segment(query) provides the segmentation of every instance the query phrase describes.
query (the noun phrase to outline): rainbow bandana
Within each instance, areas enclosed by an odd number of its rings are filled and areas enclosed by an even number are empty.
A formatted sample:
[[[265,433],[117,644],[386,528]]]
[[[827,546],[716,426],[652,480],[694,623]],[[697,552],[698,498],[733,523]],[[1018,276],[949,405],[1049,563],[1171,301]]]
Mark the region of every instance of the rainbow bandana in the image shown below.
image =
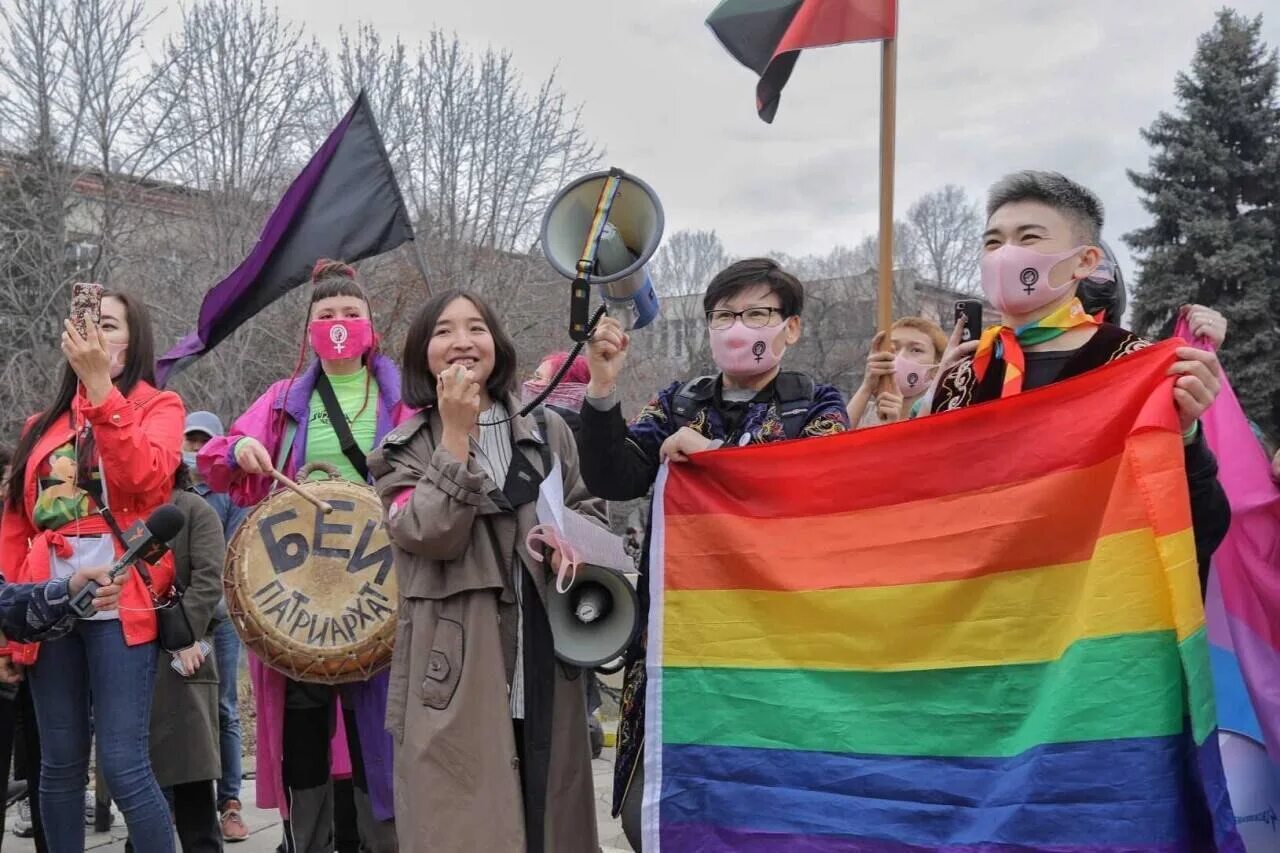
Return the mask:
[[[989,327],[982,334],[973,364],[977,380],[982,382],[995,357],[1001,357],[1005,361],[1006,369],[1001,394],[1001,398],[1021,393],[1025,371],[1024,345],[1035,345],[1052,340],[1072,329],[1087,325],[1099,325],[1101,320],[1088,314],[1078,298],[1073,299],[1039,320],[1016,329],[1003,325]]]

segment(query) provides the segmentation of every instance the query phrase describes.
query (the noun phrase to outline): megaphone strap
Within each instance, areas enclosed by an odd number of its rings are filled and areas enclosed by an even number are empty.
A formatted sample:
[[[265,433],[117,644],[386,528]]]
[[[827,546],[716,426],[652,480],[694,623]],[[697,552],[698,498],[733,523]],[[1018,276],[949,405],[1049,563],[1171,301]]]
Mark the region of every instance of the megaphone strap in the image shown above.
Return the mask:
[[[576,552],[570,544],[562,540],[555,528],[547,524],[539,524],[531,529],[526,539],[527,548],[535,561],[544,562],[539,545],[543,545],[559,552],[561,560],[556,580],[556,591],[563,595],[571,589],[576,579],[579,562]],[[568,574],[569,578],[567,585],[563,582]]]
[[[610,174],[602,186],[592,223],[586,237],[577,270],[580,279],[589,279],[595,268],[595,263],[600,241],[607,223],[614,203],[621,187],[621,174]]]

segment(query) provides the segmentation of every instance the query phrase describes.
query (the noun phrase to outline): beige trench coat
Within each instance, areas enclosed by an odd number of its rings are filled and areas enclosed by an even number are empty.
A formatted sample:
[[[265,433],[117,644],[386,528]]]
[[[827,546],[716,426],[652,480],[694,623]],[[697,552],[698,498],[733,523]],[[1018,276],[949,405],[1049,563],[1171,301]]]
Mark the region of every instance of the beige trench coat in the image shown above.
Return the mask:
[[[437,412],[429,411],[412,417],[390,432],[368,460],[378,493],[388,511],[388,531],[395,550],[400,600],[398,628],[388,696],[388,728],[395,740],[395,809],[400,852],[447,851],[594,853],[598,850],[583,674],[554,660],[549,643],[529,639],[539,617],[547,592],[547,568],[532,558],[523,543],[536,521],[535,502],[546,450],[560,457],[567,504],[582,514],[604,523],[604,503],[590,498],[581,479],[572,433],[556,413],[547,412],[547,436],[541,436],[533,417],[512,421],[513,462],[504,493],[480,469],[473,458],[462,463],[434,445],[443,428]],[[512,569],[526,573],[525,655],[546,675],[537,679],[550,720],[534,711],[537,686],[526,686],[525,742],[537,716],[550,732],[540,754],[525,750],[524,774],[545,779],[545,796],[539,814],[526,814],[524,799],[537,785],[523,786],[507,687],[514,669],[516,604],[512,583]],[[543,825],[542,839],[528,839],[526,828]],[[530,579],[538,598],[528,599]]]

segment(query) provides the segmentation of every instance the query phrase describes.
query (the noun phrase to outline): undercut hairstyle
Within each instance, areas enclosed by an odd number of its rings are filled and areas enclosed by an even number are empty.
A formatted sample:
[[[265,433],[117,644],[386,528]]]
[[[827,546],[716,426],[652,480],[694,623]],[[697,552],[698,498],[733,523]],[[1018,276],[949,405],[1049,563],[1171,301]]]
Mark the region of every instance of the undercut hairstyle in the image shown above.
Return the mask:
[[[715,276],[707,287],[703,303],[704,313],[714,310],[719,303],[753,287],[764,286],[779,297],[782,316],[786,318],[799,315],[803,312],[804,290],[802,283],[773,260],[765,258],[753,258],[739,261],[727,267]]]
[[[435,405],[437,400],[436,376],[430,372],[427,359],[427,351],[439,319],[451,303],[458,299],[465,299],[473,304],[488,329],[494,344],[494,367],[486,383],[486,389],[492,401],[503,402],[515,390],[517,373],[517,356],[514,343],[505,331],[497,315],[488,303],[472,292],[460,289],[450,289],[434,296],[420,308],[410,325],[405,340],[402,369],[402,399],[409,406],[420,409]]]
[[[995,183],[988,192],[986,209],[988,220],[999,209],[1008,204],[1026,201],[1043,203],[1063,215],[1076,228],[1076,236],[1083,244],[1096,245],[1101,241],[1100,235],[1104,224],[1104,209],[1101,201],[1092,191],[1056,172],[1022,170],[1005,176]]]
[[[365,291],[358,280],[355,269],[345,262],[322,258],[316,262],[311,275],[312,289],[310,306],[323,299],[339,296],[348,296],[361,299],[371,311],[371,304]]]

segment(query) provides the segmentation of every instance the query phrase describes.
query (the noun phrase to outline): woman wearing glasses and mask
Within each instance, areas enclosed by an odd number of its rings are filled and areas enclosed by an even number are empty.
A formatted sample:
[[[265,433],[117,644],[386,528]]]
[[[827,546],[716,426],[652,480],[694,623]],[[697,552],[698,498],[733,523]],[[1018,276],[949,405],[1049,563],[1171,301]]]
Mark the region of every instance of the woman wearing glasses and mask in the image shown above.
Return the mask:
[[[740,446],[839,433],[849,429],[844,398],[835,387],[816,383],[805,374],[781,370],[781,363],[788,349],[796,345],[802,334],[803,285],[770,259],[747,259],[725,268],[709,283],[703,302],[711,354],[720,372],[686,381],[677,381],[660,391],[629,425],[624,421],[615,384],[628,355],[629,337],[615,319],[602,319],[587,350],[590,375],[578,439],[583,479],[595,497],[623,501],[646,496],[663,461],[683,462],[692,454],[725,446]],[[644,724],[644,633],[627,654],[613,803],[614,816],[622,812],[623,827],[633,847],[639,850],[639,809],[642,792],[640,759]],[[648,609],[647,582],[642,578],[639,587],[643,611]],[[642,576],[648,573],[647,542],[640,566]]]

